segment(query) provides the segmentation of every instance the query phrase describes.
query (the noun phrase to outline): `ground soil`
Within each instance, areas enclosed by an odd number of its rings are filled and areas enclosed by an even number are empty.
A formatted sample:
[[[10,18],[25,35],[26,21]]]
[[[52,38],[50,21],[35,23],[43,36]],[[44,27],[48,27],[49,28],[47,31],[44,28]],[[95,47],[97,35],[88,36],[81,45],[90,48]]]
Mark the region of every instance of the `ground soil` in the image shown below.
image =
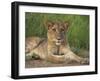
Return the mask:
[[[68,63],[69,62],[59,63],[54,63],[43,60],[39,59],[36,60],[32,59],[30,60],[26,60],[25,64],[25,68],[31,68],[44,67],[54,67],[67,66],[76,66],[85,65],[89,65],[87,64],[81,64],[74,61],[72,61]]]

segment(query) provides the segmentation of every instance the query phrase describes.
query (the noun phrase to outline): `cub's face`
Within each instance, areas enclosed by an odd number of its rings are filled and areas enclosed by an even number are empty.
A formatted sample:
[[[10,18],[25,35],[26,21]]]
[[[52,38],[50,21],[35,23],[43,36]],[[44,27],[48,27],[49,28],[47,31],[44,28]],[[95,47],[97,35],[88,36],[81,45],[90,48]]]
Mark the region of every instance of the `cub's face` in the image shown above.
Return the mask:
[[[66,22],[48,22],[47,25],[48,30],[47,34],[48,40],[53,42],[57,45],[60,45],[64,42],[65,38],[65,34],[68,28],[68,23]]]

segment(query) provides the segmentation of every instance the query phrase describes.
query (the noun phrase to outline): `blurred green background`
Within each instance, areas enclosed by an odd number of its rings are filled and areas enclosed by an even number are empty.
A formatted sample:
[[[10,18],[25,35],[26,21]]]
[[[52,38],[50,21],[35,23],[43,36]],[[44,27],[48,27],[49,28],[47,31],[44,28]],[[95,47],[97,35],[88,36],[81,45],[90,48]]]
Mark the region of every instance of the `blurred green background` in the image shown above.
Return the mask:
[[[77,53],[78,52],[81,50],[84,50],[89,51],[89,16],[87,15],[82,15],[66,14],[59,14],[43,13],[36,13],[26,12],[25,15],[25,19],[26,35],[25,35],[26,37],[33,36],[45,37],[47,36],[46,32],[47,34],[47,31],[45,27],[45,22],[48,21],[68,21],[69,23],[69,29],[67,33],[66,32],[67,39],[68,37],[69,44],[71,47],[71,49]]]

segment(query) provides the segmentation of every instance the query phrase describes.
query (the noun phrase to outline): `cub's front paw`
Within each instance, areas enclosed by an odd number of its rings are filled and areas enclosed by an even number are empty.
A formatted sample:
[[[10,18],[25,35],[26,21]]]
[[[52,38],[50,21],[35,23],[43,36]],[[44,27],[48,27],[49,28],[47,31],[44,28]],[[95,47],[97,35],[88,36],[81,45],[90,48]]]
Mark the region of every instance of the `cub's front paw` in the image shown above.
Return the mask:
[[[89,59],[88,58],[84,58],[81,60],[81,64],[89,64]]]

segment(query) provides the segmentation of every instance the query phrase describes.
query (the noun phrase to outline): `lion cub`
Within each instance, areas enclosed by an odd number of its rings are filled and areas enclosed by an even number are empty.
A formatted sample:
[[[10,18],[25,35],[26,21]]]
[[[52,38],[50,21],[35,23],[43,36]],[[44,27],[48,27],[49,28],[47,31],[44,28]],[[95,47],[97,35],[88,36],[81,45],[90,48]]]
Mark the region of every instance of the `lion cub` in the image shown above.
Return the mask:
[[[78,56],[70,50],[70,48],[68,44],[67,37],[66,39],[66,34],[65,34],[68,29],[68,22],[48,22],[46,23],[47,33],[47,39],[43,38],[35,37],[30,37],[26,38],[25,48],[25,52],[26,56],[30,55],[31,57],[34,53],[42,59],[45,60],[50,61],[54,63],[59,63],[66,62],[75,61],[79,63],[85,63],[87,62],[86,59]]]

